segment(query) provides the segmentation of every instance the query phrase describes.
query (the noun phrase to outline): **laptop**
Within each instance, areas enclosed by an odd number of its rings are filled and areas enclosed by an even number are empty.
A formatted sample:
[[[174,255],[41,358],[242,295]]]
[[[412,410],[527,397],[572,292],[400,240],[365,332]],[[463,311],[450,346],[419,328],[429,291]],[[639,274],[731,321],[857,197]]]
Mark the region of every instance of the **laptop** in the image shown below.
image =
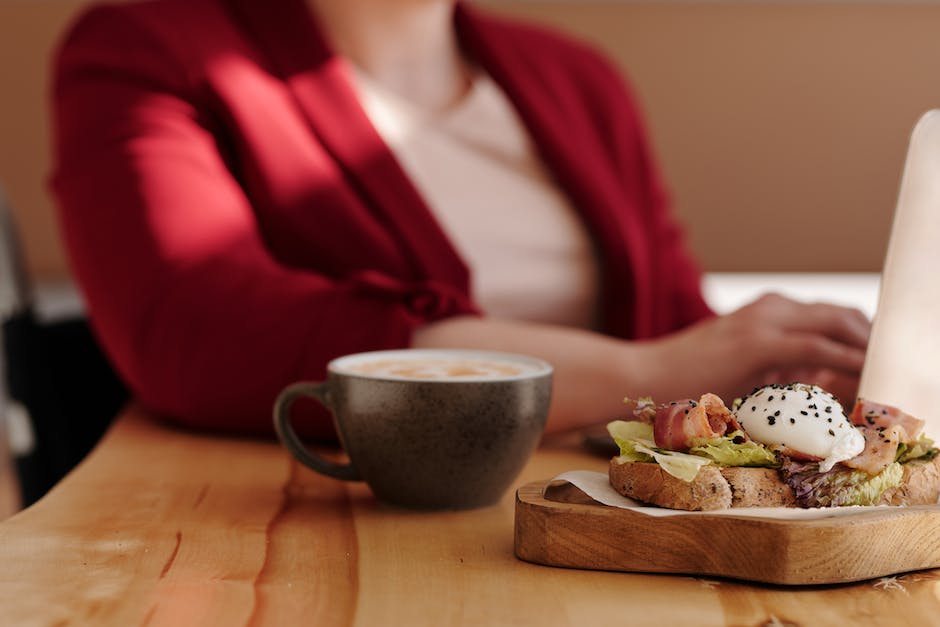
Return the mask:
[[[893,405],[926,421],[925,433],[940,434],[940,108],[924,114],[913,130],[902,176],[898,200],[882,274],[878,304],[859,389],[859,396],[876,402]]]

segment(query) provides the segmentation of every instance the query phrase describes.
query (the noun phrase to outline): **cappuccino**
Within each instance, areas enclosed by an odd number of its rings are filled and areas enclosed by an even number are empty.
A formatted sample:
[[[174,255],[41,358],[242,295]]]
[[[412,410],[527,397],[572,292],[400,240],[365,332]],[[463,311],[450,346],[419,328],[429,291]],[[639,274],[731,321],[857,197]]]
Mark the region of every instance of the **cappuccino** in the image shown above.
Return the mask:
[[[473,351],[416,350],[412,351],[389,351],[371,356],[363,355],[337,360],[330,367],[338,372],[384,379],[447,380],[483,380],[506,379],[531,376],[542,373],[546,368],[543,362],[497,353]]]
[[[474,377],[498,377],[517,376],[525,370],[518,365],[500,362],[462,359],[399,359],[367,362],[351,366],[346,370],[351,373],[382,377],[388,377],[422,379],[440,379]]]
[[[552,365],[532,357],[496,352],[450,349],[407,349],[362,353],[340,357],[328,363],[327,381],[295,383],[285,388],[275,402],[274,423],[280,440],[301,463],[326,476],[349,481],[364,480],[379,499],[393,504],[420,509],[465,509],[495,504],[500,499],[518,475],[541,436],[548,414],[552,381]],[[304,396],[318,401],[330,411],[349,461],[340,464],[307,448],[291,425],[291,405]]]

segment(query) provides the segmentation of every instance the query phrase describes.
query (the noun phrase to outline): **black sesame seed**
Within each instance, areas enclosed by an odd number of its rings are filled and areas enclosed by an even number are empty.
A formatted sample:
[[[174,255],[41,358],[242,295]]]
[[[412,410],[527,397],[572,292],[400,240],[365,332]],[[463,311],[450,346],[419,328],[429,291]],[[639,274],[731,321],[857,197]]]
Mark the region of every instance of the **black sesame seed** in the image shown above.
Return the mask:
[[[792,418],[792,416],[789,420],[791,424],[795,424],[795,418]]]
[[[689,413],[689,409],[685,409],[684,412],[687,416]]]
[[[827,406],[824,411],[827,413],[831,413],[832,412],[832,408],[831,406]]]
[[[756,406],[752,406],[751,409],[752,413],[754,411],[756,411]]]
[[[828,432],[830,435],[834,437],[834,431],[831,429],[829,429]]]
[[[827,422],[831,423],[832,422],[832,418],[830,417],[831,418],[827,418]]]
[[[814,416],[817,417],[819,417],[819,413],[818,412],[814,412]]]
[[[768,417],[768,424],[771,425],[775,425],[776,419],[773,417]]]
[[[772,395],[768,397],[768,402],[773,401],[773,395]]]
[[[780,410],[776,410],[778,411],[775,411],[774,416],[779,416],[780,414]]]
[[[781,400],[785,400],[786,399],[786,395],[784,394],[782,395],[781,396]]]
[[[869,425],[873,425],[875,424],[875,420],[870,416],[866,416],[865,420]]]
[[[740,435],[736,436],[732,439],[732,442],[736,444],[740,444],[744,443],[745,439],[743,436]]]
[[[806,411],[801,410],[800,414],[801,413],[803,415],[808,415],[808,412]]]

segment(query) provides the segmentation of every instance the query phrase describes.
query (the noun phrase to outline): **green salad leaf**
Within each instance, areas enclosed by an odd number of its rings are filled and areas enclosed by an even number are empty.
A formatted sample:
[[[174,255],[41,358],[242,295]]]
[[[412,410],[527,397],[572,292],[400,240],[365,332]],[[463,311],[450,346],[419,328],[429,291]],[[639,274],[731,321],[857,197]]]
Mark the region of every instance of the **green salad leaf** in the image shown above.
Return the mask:
[[[799,463],[791,461],[783,467],[784,480],[793,488],[798,502],[802,507],[829,507],[855,505],[873,505],[886,490],[899,486],[903,477],[903,467],[895,461],[873,477],[864,471],[838,465],[826,472],[819,472],[818,463]]]
[[[649,462],[654,461],[652,455],[636,451],[636,445],[638,440],[652,442],[654,438],[653,426],[644,422],[615,420],[606,425],[608,432],[614,440],[620,450],[620,462]]]
[[[917,441],[912,443],[901,443],[898,448],[895,461],[902,463],[906,463],[915,460],[928,461],[936,457],[939,451],[934,447],[934,441],[922,434]]]
[[[896,462],[889,465],[877,475],[866,477],[864,473],[853,473],[852,480],[848,484],[845,493],[840,500],[839,505],[873,505],[887,489],[900,486],[903,476],[903,470],[900,464]]]
[[[762,444],[752,441],[747,441],[744,432],[737,430],[723,437],[710,439],[702,438],[693,440],[693,445],[688,452],[692,454],[704,456],[723,466],[772,467],[778,467],[779,463],[774,452],[767,448]]]
[[[712,463],[710,459],[696,455],[667,450],[653,446],[648,446],[642,442],[638,442],[635,450],[652,456],[662,469],[667,473],[683,481],[690,482],[694,480],[701,467]]]
[[[620,449],[620,455],[617,459],[618,463],[635,462],[656,462],[669,474],[687,482],[693,481],[702,466],[710,464],[711,460],[705,457],[663,449],[655,445],[652,425],[642,422],[616,420],[607,425],[608,431]]]

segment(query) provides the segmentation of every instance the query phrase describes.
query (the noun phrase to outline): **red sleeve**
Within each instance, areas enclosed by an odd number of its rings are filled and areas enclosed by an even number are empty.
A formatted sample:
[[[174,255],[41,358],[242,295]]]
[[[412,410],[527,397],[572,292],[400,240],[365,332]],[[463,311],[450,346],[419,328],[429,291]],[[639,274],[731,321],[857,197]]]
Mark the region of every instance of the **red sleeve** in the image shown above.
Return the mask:
[[[652,252],[653,286],[657,304],[654,320],[656,324],[655,334],[663,334],[683,328],[700,320],[715,316],[703,297],[701,286],[702,277],[699,265],[687,247],[684,230],[671,211],[670,200],[642,121],[638,121],[635,136],[637,141],[635,168],[644,184],[644,194],[648,197],[646,219],[649,229],[649,238]],[[639,117],[639,106],[633,103],[634,116]]]
[[[603,92],[597,95],[598,116],[605,120],[610,131],[608,135],[608,149],[615,159],[622,178],[630,187],[638,190],[643,201],[637,205],[645,213],[642,217],[647,229],[646,235],[650,250],[651,281],[655,299],[653,316],[655,336],[680,329],[698,321],[715,315],[703,297],[701,286],[701,269],[686,243],[684,230],[671,211],[670,200],[647,133],[640,106],[620,72],[601,57],[595,55],[593,79]]]
[[[54,91],[56,170],[53,181],[66,243],[96,331],[114,363],[140,401],[157,412],[190,426],[248,433],[271,433],[271,405],[280,388],[293,381],[323,378],[327,360],[350,352],[408,346],[413,329],[429,320],[475,310],[465,297],[433,283],[406,284],[374,272],[341,281],[276,263],[264,245],[252,208],[220,156],[215,140],[194,102],[183,65],[140,25],[119,10],[101,9],[89,13],[72,31],[57,58]],[[306,426],[309,434],[333,433],[325,412],[319,411]]]
[[[662,307],[658,319],[664,322],[655,330],[659,335],[683,328],[698,321],[715,315],[705,300],[702,291],[702,275],[699,265],[687,247],[683,229],[669,210],[668,196],[655,169],[651,168],[649,177],[651,202],[650,220],[654,247],[655,289]],[[649,159],[650,152],[645,153]]]

